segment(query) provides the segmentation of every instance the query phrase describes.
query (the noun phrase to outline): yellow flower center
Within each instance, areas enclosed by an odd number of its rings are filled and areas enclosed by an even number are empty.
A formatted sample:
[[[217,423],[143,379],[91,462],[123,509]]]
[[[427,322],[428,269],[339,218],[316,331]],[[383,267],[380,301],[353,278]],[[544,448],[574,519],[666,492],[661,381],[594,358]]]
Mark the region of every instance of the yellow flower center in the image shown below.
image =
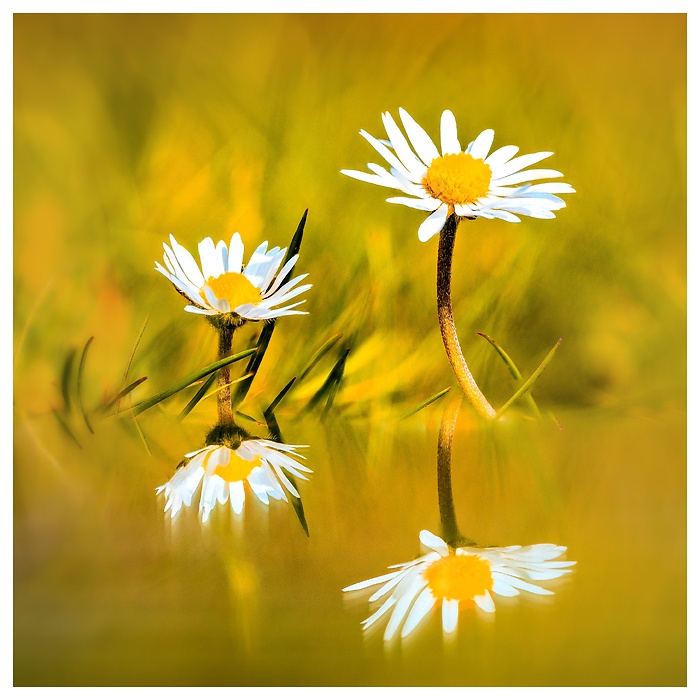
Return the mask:
[[[444,155],[433,160],[424,178],[422,184],[431,196],[449,205],[474,203],[480,198],[487,194],[490,185],[492,172],[490,167],[481,159],[475,159],[470,154],[460,153]]]
[[[437,599],[444,598],[461,601],[472,600],[475,596],[482,595],[493,586],[493,580],[490,567],[487,560],[477,555],[450,555],[431,563],[423,573],[433,594]]]
[[[231,310],[245,304],[253,304],[258,303],[263,299],[259,288],[252,284],[242,273],[231,272],[227,272],[217,277],[209,277],[205,283],[212,291],[218,299],[226,299],[229,303]]]
[[[231,482],[242,481],[247,478],[254,468],[261,465],[262,461],[261,457],[257,456],[252,460],[245,460],[240,457],[232,450],[228,450],[230,458],[227,464],[217,465],[210,475],[216,474],[226,481]],[[212,451],[209,456],[213,455]],[[204,465],[206,470],[206,462]]]

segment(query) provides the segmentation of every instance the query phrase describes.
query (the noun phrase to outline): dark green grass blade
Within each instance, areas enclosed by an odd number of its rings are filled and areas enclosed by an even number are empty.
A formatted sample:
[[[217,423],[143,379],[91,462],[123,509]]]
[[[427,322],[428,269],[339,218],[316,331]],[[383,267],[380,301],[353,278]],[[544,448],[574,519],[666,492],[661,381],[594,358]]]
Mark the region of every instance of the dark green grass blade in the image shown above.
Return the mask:
[[[326,403],[321,416],[325,417],[332,406],[341,383],[344,374],[347,358],[350,352],[350,348],[347,348],[332,368],[325,382],[312,398],[309,403],[307,408],[312,409],[325,399]]]
[[[216,379],[217,373],[215,372],[210,374],[200,387],[196,393],[184,408],[178,416],[178,420],[182,420],[190,413],[203,397]]]
[[[289,493],[289,497],[300,524],[307,537],[310,537],[309,529],[301,499]],[[277,421],[273,411],[268,407],[264,414],[267,426],[274,441],[283,443],[281,432]],[[299,494],[298,486],[296,480],[292,474],[285,472],[287,477]]]
[[[338,333],[325,342],[316,352],[308,362],[299,375],[298,380],[300,382],[309,374],[318,363],[332,348],[342,336],[342,334]]]
[[[147,380],[147,376],[143,376],[133,382],[128,386],[111,399],[105,404],[100,409],[101,412],[107,411],[111,406],[120,401],[124,398],[145,381]]]
[[[208,375],[227,365],[250,356],[255,352],[255,348],[251,348],[223,359],[215,362],[201,369],[156,395],[139,403],[132,407],[133,415],[138,415],[148,409],[175,394]]]
[[[400,420],[404,420],[409,417],[415,414],[426,407],[434,402],[439,399],[451,390],[451,387],[447,387],[419,404],[404,415],[402,417]]]
[[[274,331],[275,324],[274,320],[266,323],[261,332],[255,348],[246,368],[245,374],[250,376],[244,381],[238,384],[235,394],[232,399],[232,403],[235,407],[241,404],[245,399],[251,386],[257,372],[261,364]]]
[[[83,350],[80,361],[77,378],[77,397],[78,405],[84,420],[90,432],[94,434],[94,431],[90,423],[83,401],[83,395],[82,391],[83,387],[83,378],[87,355],[90,346],[95,336],[89,338]]]
[[[122,382],[123,384],[126,383],[130,369],[138,347],[145,331],[148,322],[150,318],[150,313],[146,318],[140,330],[131,353],[125,370]],[[120,398],[117,401],[117,413],[119,409],[119,404]]]
[[[500,417],[518,400],[527,392],[528,392],[551,361],[562,342],[560,338],[535,371],[518,390],[498,411],[496,418]]]
[[[61,374],[61,390],[66,410],[69,412],[71,411],[71,398],[70,385],[73,372],[73,368],[75,360],[76,352],[76,348],[71,348],[65,358]]]
[[[272,415],[276,409],[281,402],[297,380],[294,376],[285,386],[279,393],[268,407],[265,412],[266,413],[269,411]]]
[[[522,381],[522,375],[513,361],[503,348],[492,338],[486,334],[481,332],[476,333],[488,341],[500,356],[508,368],[513,378],[517,381]],[[541,413],[534,399],[530,393],[527,393],[524,399],[525,401],[530,407],[533,413],[537,418],[541,418]]]
[[[71,440],[73,442],[82,450],[82,446],[58,410],[52,408],[52,411],[57,420],[58,423],[61,428]]]

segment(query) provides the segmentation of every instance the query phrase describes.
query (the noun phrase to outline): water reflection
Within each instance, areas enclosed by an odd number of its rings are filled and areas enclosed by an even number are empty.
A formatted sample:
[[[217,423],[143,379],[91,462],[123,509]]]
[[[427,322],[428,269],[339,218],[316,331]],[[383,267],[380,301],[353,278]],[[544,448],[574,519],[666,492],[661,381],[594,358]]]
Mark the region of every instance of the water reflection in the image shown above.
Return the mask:
[[[384,641],[391,642],[399,635],[402,640],[415,631],[438,603],[441,608],[443,634],[448,637],[456,631],[460,609],[477,608],[485,613],[495,613],[494,595],[508,598],[518,596],[522,591],[542,596],[553,595],[552,591],[531,582],[557,579],[570,572],[575,562],[560,559],[568,548],[552,544],[538,544],[526,546],[478,547],[474,541],[461,534],[457,522],[453,498],[451,470],[452,444],[462,397],[456,397],[445,410],[440,427],[437,455],[437,482],[442,538],[426,530],[420,532],[419,541],[430,552],[409,562],[388,566],[394,571],[345,587],[342,592],[350,593],[382,585],[368,597],[370,603],[381,603],[375,612],[362,622],[363,632],[385,622]]]
[[[299,498],[299,493],[285,472],[299,479],[308,480],[304,473],[311,473],[311,469],[296,460],[305,458],[295,451],[307,446],[289,445],[262,439],[238,439],[237,443],[213,444],[187,454],[171,480],[155,489],[158,494],[164,493],[166,500],[164,512],[169,512],[174,519],[183,506],[190,507],[194,496],[201,484],[201,491],[198,509],[202,522],[206,522],[217,503],[223,505],[229,502],[232,511],[238,516],[242,513],[245,500],[246,484],[255,496],[265,505],[269,505],[270,498],[289,502],[285,489],[295,498]]]

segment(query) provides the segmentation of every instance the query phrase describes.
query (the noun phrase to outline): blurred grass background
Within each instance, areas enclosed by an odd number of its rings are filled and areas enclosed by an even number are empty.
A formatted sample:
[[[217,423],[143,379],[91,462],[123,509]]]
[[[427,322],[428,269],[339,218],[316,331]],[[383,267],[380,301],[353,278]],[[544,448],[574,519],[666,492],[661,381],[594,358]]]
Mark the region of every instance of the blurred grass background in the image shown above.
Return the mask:
[[[438,140],[440,111],[452,108],[465,144],[487,126],[496,129],[495,147],[513,142],[524,152],[554,150],[547,167],[558,168],[577,191],[555,221],[524,220],[519,226],[490,220],[463,224],[458,234],[453,289],[457,325],[474,373],[493,404],[502,403],[514,389],[507,371],[477,330],[495,337],[528,375],[560,336],[565,342],[534,393],[551,406],[685,407],[686,174],[685,16],[671,15],[14,15],[15,402],[22,411],[41,414],[61,397],[56,386],[67,350],[95,337],[86,371],[86,391],[93,402],[117,388],[140,327],[151,315],[130,376],[150,376],[134,396],[144,397],[214,359],[214,335],[199,319],[182,312],[183,301],[152,267],[169,232],[192,251],[203,236],[226,239],[239,230],[249,251],[263,240],[286,246],[305,207],[310,213],[297,272],[310,272],[309,316],[282,320],[252,393],[269,392],[271,398],[329,336],[343,332],[338,353],[351,346],[340,402],[398,413],[453,383],[436,324],[434,282],[437,241],[419,244],[416,233],[423,214],[383,202],[392,192],[341,176],[340,168],[361,168],[376,155],[358,134],[361,127],[382,138],[381,111],[404,107]],[[336,352],[298,392],[306,398],[322,384]]]

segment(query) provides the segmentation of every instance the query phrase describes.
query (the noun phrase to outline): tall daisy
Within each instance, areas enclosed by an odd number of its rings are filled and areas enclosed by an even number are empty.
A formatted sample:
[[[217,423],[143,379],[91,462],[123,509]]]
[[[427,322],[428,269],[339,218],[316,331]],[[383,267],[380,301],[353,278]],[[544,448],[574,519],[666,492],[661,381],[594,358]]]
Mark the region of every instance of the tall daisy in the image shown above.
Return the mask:
[[[552,155],[549,151],[517,156],[518,146],[507,145],[490,152],[495,137],[492,129],[483,130],[463,151],[457,133],[456,119],[450,109],[442,112],[440,132],[440,151],[427,133],[404,109],[398,109],[406,136],[388,112],[383,113],[382,118],[389,140],[380,140],[361,129],[361,134],[387,162],[389,169],[374,163],[368,163],[370,173],[353,170],[341,170],[343,174],[363,181],[401,191],[404,196],[388,197],[387,201],[431,213],[418,229],[418,239],[425,242],[439,233],[437,276],[437,296],[438,318],[445,351],[459,383],[470,402],[481,416],[491,420],[499,417],[497,412],[482,393],[469,368],[462,352],[454,322],[451,298],[451,272],[456,230],[460,220],[482,218],[518,222],[521,215],[544,219],[554,218],[554,212],[566,206],[564,200],[556,195],[575,192],[570,185],[546,180],[561,177],[560,171],[529,167]]]
[[[367,163],[371,173],[347,169],[340,172],[356,179],[401,191],[408,196],[390,197],[387,201],[432,213],[419,227],[418,236],[421,241],[426,241],[441,231],[449,215],[455,213],[458,217],[498,219],[510,222],[519,222],[519,214],[541,219],[554,218],[554,212],[566,206],[565,201],[556,195],[576,192],[569,184],[556,182],[531,183],[563,176],[561,172],[550,169],[526,169],[552,155],[549,151],[517,156],[518,146],[508,145],[491,151],[495,135],[492,129],[483,130],[463,151],[458,138],[456,119],[451,110],[444,110],[441,118],[439,150],[427,132],[401,107],[399,113],[406,137],[388,111],[381,115],[389,140],[380,141],[362,129],[359,133],[373,146],[389,165],[389,170],[374,163]]]
[[[400,631],[401,638],[407,637],[437,604],[441,606],[443,632],[447,634],[456,631],[460,609],[477,607],[488,614],[495,611],[494,596],[513,597],[524,591],[539,595],[553,595],[552,591],[531,582],[555,579],[570,572],[575,562],[559,560],[567,548],[550,544],[485,548],[467,547],[451,548],[440,538],[426,530],[420,532],[420,541],[430,552],[410,562],[389,567],[395,571],[343,588],[344,593],[382,585],[369,598],[369,602],[382,601],[377,610],[362,623],[364,631],[381,622],[386,622],[384,641],[392,641]]]
[[[273,319],[281,316],[307,313],[294,308],[305,302],[300,301],[284,306],[280,306],[311,288],[311,284],[298,285],[308,274],[302,274],[289,281],[285,281],[297,262],[299,255],[294,255],[282,266],[288,249],[276,247],[267,250],[268,242],[261,243],[252,254],[247,265],[243,266],[244,248],[240,235],[235,232],[228,247],[224,241],[216,243],[209,237],[203,239],[198,246],[201,265],[197,263],[192,255],[170,235],[170,246],[163,244],[165,268],[156,261],[156,269],[171,281],[178,291],[191,302],[184,309],[189,312],[209,316],[228,314],[236,326],[248,320],[253,321]]]
[[[165,510],[174,518],[183,506],[189,507],[200,485],[199,511],[202,522],[206,522],[217,503],[224,505],[228,501],[233,512],[237,514],[242,513],[247,489],[265,505],[269,504],[270,499],[288,501],[286,491],[298,498],[299,494],[285,472],[305,481],[309,478],[303,473],[312,473],[310,469],[296,460],[304,458],[295,451],[307,446],[289,445],[261,439],[244,439],[235,449],[225,445],[210,445],[186,455],[186,464],[178,469],[170,480],[156,489],[156,494],[164,493],[166,499]]]

